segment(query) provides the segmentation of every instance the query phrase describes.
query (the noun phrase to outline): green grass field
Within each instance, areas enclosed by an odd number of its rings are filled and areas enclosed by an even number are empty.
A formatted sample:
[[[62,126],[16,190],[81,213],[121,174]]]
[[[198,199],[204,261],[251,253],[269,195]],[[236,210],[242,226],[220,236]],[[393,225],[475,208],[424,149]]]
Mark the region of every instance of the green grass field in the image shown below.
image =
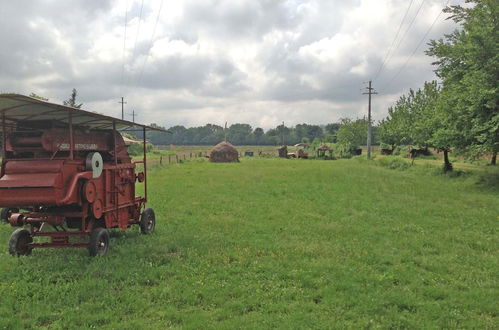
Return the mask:
[[[499,324],[499,274],[498,249],[499,191],[479,186],[469,177],[452,178],[441,175],[422,174],[425,170],[391,170],[369,162],[356,160],[320,161],[244,158],[241,163],[215,164],[200,159],[164,168],[157,166],[149,172],[150,206],[156,210],[157,230],[152,236],[143,236],[135,229],[113,233],[109,255],[92,259],[84,249],[36,249],[30,257],[12,258],[7,252],[7,243],[12,227],[0,223],[0,242],[5,245],[0,251],[0,328],[65,328],[161,329],[168,328],[197,329],[283,329],[408,328],[493,329]]]

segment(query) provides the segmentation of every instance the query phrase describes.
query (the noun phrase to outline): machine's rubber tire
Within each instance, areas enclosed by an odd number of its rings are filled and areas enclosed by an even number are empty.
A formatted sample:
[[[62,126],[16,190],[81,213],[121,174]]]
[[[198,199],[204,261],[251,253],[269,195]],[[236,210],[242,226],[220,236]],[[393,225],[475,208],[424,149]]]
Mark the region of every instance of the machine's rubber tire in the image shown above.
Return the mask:
[[[2,208],[0,212],[0,222],[8,222],[8,217],[9,209],[7,208]]]
[[[91,232],[89,244],[89,252],[90,256],[101,256],[106,254],[109,248],[110,238],[108,231],[104,228],[95,228]]]
[[[19,209],[13,208],[9,208],[5,207],[7,208],[2,208],[0,212],[0,222],[4,222],[8,223],[9,222],[9,218],[12,213],[16,213],[19,212]]]
[[[140,222],[140,229],[142,234],[150,234],[154,232],[155,226],[155,214],[152,208],[147,208],[142,212]]]
[[[13,256],[22,256],[31,254],[32,250],[27,244],[33,242],[33,239],[30,232],[25,229],[19,228],[12,233],[10,237],[9,244],[9,253]]]

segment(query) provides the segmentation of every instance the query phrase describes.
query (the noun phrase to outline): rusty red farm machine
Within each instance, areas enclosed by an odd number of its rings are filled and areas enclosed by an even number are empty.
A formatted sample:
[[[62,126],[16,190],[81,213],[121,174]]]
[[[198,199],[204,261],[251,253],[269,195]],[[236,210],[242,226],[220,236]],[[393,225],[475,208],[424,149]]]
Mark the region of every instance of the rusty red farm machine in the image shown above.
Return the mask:
[[[155,215],[153,209],[145,207],[147,199],[146,129],[154,128],[70,107],[55,104],[16,94],[1,94],[0,99],[0,118],[2,130],[2,158],[0,176],[0,207],[3,207],[1,217],[15,227],[20,227],[11,234],[8,251],[15,256],[30,254],[33,248],[55,248],[78,247],[88,248],[90,256],[103,255],[109,250],[109,228],[127,229],[138,224],[142,233],[151,234],[155,227]],[[134,162],[129,155],[120,130],[132,129],[141,131],[143,136],[143,159]],[[136,182],[144,182],[144,197],[136,196]],[[142,164],[143,171],[136,173],[138,164]]]

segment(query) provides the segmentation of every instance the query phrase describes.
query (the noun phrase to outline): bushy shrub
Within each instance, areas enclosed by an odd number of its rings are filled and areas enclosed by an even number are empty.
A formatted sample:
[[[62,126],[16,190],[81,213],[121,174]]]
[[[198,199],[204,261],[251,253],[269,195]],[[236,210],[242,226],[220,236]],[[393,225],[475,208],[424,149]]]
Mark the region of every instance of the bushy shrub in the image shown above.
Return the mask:
[[[128,151],[129,155],[134,156],[142,155],[143,153],[143,144],[141,143],[130,143],[132,144],[128,145]],[[146,152],[150,153],[153,149],[153,145],[151,144],[147,144],[146,147]]]
[[[405,157],[408,155],[411,148],[411,146],[403,145],[405,146],[397,146],[394,150],[392,154],[392,155],[396,156],[400,156]]]
[[[354,146],[349,143],[336,143],[333,148],[334,152],[333,153],[335,158],[352,158],[353,155],[352,150],[355,150]]]
[[[485,171],[477,175],[477,179],[476,183],[481,186],[492,189],[499,190],[499,168],[494,168],[496,169]]]
[[[431,155],[427,155],[417,156],[417,158],[422,159],[434,160],[438,160],[439,159],[436,155],[430,154]]]
[[[376,161],[378,165],[391,169],[402,170],[406,170],[410,168],[411,164],[407,161],[399,157],[391,156],[385,156]]]
[[[311,146],[313,149],[314,150],[319,147],[322,143],[321,139],[317,138],[316,138],[312,141]]]

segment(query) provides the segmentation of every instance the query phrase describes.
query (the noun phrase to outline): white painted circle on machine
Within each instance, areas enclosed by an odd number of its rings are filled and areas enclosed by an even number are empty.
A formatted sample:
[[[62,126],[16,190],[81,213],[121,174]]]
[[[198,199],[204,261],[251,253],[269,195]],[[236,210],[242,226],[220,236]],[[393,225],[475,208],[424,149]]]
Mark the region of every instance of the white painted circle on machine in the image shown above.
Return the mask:
[[[102,174],[103,166],[103,159],[100,153],[98,152],[92,152],[87,155],[86,160],[86,168],[87,170],[91,170],[93,172],[92,175],[93,178],[98,178]]]

